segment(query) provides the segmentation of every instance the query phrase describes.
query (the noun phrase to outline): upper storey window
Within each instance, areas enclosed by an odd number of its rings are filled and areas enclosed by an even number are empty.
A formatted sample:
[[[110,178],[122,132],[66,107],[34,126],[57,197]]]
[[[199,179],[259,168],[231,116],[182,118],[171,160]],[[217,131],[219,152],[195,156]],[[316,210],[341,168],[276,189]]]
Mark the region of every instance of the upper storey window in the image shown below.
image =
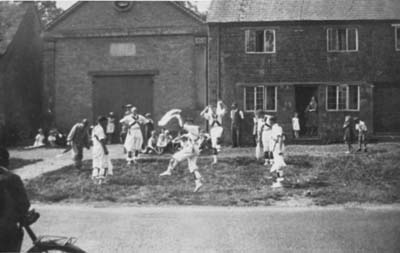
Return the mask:
[[[327,31],[327,51],[330,52],[354,52],[358,51],[358,32],[357,28],[328,28]]]
[[[249,30],[245,30],[245,37],[246,53],[274,53],[276,52],[276,48],[275,43],[276,45],[275,30],[273,29],[253,29]]]

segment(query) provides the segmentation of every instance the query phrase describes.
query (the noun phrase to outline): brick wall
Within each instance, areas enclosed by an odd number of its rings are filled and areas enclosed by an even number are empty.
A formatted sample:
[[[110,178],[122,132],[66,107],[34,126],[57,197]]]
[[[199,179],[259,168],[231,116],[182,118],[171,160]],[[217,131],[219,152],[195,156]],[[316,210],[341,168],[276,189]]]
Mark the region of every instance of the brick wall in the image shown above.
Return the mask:
[[[320,120],[325,122],[321,129],[321,137],[325,138],[329,135],[339,137],[341,133],[341,125],[345,115],[350,114],[363,117],[372,130],[372,84],[382,81],[393,82],[400,80],[400,52],[395,52],[394,41],[394,29],[391,22],[364,22],[360,21],[347,23],[339,22],[286,22],[227,24],[209,24],[210,34],[209,57],[209,73],[210,97],[216,99],[215,91],[220,85],[219,94],[227,104],[237,101],[243,108],[243,88],[237,83],[290,83],[294,85],[298,83],[314,83],[337,82],[338,84],[348,82],[359,82],[361,86],[361,109],[359,113],[337,112],[325,112],[325,89],[323,85],[319,89]],[[359,45],[359,51],[352,53],[327,53],[326,28],[340,26],[358,27]],[[271,28],[276,30],[276,54],[245,54],[245,29],[259,27]],[[278,115],[288,132],[290,128],[290,119],[293,113],[294,97],[294,88],[284,85],[278,89]],[[249,131],[251,123],[247,123],[246,131]],[[224,122],[229,127],[229,119]],[[248,120],[251,120],[251,116],[247,114]]]
[[[116,11],[113,6],[113,2],[90,2],[81,5],[69,15],[45,33],[48,45],[45,55],[46,74],[45,75],[49,107],[53,107],[56,126],[66,131],[72,124],[84,117],[94,119],[92,98],[93,90],[91,72],[106,71],[129,71],[156,70],[158,74],[154,75],[153,109],[154,113],[153,117],[156,121],[167,111],[174,108],[182,108],[184,116],[194,117],[197,123],[202,123],[198,114],[205,104],[206,70],[206,44],[199,44],[195,42],[195,37],[207,37],[207,31],[206,26],[170,3],[164,2],[134,2],[131,10],[123,13]],[[115,57],[110,55],[110,43],[135,43],[136,49],[136,56]]]

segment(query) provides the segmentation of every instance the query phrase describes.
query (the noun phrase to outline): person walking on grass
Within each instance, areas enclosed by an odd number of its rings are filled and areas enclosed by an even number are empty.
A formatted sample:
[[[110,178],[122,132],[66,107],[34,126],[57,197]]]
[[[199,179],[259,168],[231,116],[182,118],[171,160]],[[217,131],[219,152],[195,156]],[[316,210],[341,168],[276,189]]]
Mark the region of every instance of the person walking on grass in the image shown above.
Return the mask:
[[[344,153],[349,154],[352,152],[352,143],[354,134],[352,120],[351,116],[347,115],[345,118],[345,121],[343,125],[344,135],[344,141],[347,146],[348,150]]]
[[[358,141],[359,149],[357,150],[358,152],[362,151],[362,147],[364,147],[364,152],[367,152],[367,132],[368,130],[366,125],[364,121],[362,121],[358,118],[355,118],[355,130],[357,131],[358,135]]]
[[[238,104],[236,102],[232,104],[232,108],[230,112],[231,124],[231,131],[232,147],[240,147],[241,128],[242,122],[244,118],[244,114],[243,111],[238,108]]]
[[[112,175],[112,168],[109,168],[110,161],[109,158],[109,154],[108,150],[106,146],[107,138],[105,132],[107,125],[108,120],[107,117],[100,116],[97,121],[97,125],[93,128],[92,133],[92,140],[93,144],[92,157],[93,161],[92,168],[93,168],[92,173],[92,178],[96,183],[101,184],[105,180],[107,175]]]
[[[272,131],[271,127],[272,127],[270,120],[272,116],[270,115],[265,115],[264,118],[263,123],[260,129],[259,136],[259,143],[262,143],[263,147],[265,163],[263,164],[266,166],[270,165],[273,161],[273,155],[272,151],[273,143],[271,146],[271,137]]]
[[[131,114],[124,117],[120,122],[122,124],[126,124],[128,130],[126,138],[124,144],[124,146],[127,152],[127,161],[128,165],[133,163],[137,163],[137,158],[138,160],[139,153],[142,149],[143,137],[141,129],[141,125],[146,123],[149,121],[145,117],[137,113],[137,108],[132,106]]]
[[[74,163],[76,168],[79,170],[82,168],[83,153],[83,149],[85,146],[88,150],[90,148],[89,141],[89,132],[88,134],[89,123],[87,119],[84,119],[80,122],[75,124],[72,128],[69,134],[68,133],[67,141],[69,145],[72,149]]]
[[[222,121],[222,119],[226,112],[226,107],[223,103],[222,101],[218,101],[218,102],[216,107],[211,105],[208,106],[199,114],[208,121],[210,129],[210,133],[213,152],[213,163],[211,164],[216,164],[218,160],[217,157],[218,153],[221,151],[221,147],[220,142],[223,132]]]
[[[166,113],[163,117],[159,122],[159,126],[165,126],[167,122],[174,118],[178,120],[180,126],[186,133],[177,137],[174,141],[180,141],[181,149],[174,154],[170,160],[168,166],[166,170],[160,174],[160,177],[172,175],[172,172],[181,161],[188,160],[188,169],[194,176],[195,181],[195,185],[194,192],[197,192],[203,186],[202,181],[202,177],[199,171],[197,164],[197,160],[200,153],[199,147],[201,138],[200,137],[200,127],[187,122],[184,123],[182,118],[180,114],[182,110],[175,109]]]
[[[274,183],[273,183],[271,187],[274,188],[282,187],[281,181],[282,183],[283,179],[283,169],[286,165],[283,155],[284,149],[284,136],[282,127],[278,124],[276,117],[271,117],[269,120],[271,124],[271,128],[270,143],[271,152],[273,155],[273,164],[271,167],[270,171],[271,173],[275,173],[276,178]]]

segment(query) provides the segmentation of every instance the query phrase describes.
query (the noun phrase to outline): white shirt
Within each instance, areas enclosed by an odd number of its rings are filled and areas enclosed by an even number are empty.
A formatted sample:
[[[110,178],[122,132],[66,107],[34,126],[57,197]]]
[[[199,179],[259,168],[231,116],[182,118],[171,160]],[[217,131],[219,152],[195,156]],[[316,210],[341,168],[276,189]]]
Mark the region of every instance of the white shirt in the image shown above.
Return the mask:
[[[365,122],[364,122],[360,120],[358,124],[355,125],[355,129],[360,132],[366,132],[368,130],[366,125]]]
[[[93,153],[103,153],[104,151],[102,145],[100,141],[106,139],[106,136],[103,127],[100,125],[98,124],[93,128],[92,133],[93,151]]]
[[[299,118],[297,117],[293,117],[292,120],[292,127],[294,131],[300,131],[300,127]]]
[[[281,126],[280,126],[276,123],[272,126],[271,131],[271,136],[272,140],[277,141],[280,136],[281,138],[283,134],[283,130]]]
[[[140,129],[140,124],[144,124],[148,122],[148,118],[147,120],[144,116],[138,114],[134,116],[131,113],[130,115],[126,115],[123,119],[120,120],[120,123],[127,125],[130,130],[136,129]]]

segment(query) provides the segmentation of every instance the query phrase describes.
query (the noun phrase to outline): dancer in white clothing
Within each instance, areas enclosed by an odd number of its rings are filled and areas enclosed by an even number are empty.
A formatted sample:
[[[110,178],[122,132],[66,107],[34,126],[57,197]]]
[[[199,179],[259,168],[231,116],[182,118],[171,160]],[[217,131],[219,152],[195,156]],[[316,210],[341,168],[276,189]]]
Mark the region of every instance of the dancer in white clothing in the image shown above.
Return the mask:
[[[167,170],[160,174],[160,176],[169,176],[172,174],[172,170],[177,166],[179,162],[186,160],[188,161],[188,168],[191,173],[193,173],[195,181],[195,187],[194,192],[197,192],[203,185],[201,181],[202,177],[199,171],[197,164],[197,160],[200,152],[199,147],[201,143],[199,138],[200,132],[199,126],[193,125],[189,123],[184,123],[180,114],[180,110],[175,112],[169,112],[160,120],[159,125],[165,126],[166,123],[173,118],[177,119],[181,128],[187,132],[187,133],[177,137],[173,142],[180,141],[182,149],[175,153],[172,157],[169,163]]]
[[[92,133],[92,140],[93,144],[92,153],[93,164],[92,179],[99,184],[101,184],[107,175],[109,166],[108,150],[106,146],[106,135],[105,131],[107,124],[107,117],[102,116],[97,119],[97,125],[93,128]]]
[[[282,187],[281,183],[283,180],[283,170],[282,170],[286,165],[283,155],[284,149],[284,138],[283,131],[282,127],[278,124],[276,118],[272,117],[270,120],[272,126],[271,131],[271,137],[270,141],[271,145],[271,150],[273,154],[274,163],[270,169],[271,173],[276,173],[276,180],[273,184],[272,187],[274,188],[278,187]]]
[[[223,116],[226,114],[226,107],[223,103],[222,101],[218,101],[217,106],[217,107],[210,105],[205,108],[200,114],[203,117],[208,121],[210,129],[210,133],[213,152],[213,164],[217,164],[217,156],[221,149],[220,140],[222,136],[223,132],[222,121]]]
[[[125,124],[128,126],[128,130],[126,138],[124,144],[124,146],[127,152],[127,160],[128,164],[136,163],[140,150],[142,150],[143,138],[141,127],[142,124],[145,124],[149,121],[145,117],[137,113],[137,108],[133,107],[131,110],[131,114],[127,115],[122,119],[120,121],[121,124]]]

